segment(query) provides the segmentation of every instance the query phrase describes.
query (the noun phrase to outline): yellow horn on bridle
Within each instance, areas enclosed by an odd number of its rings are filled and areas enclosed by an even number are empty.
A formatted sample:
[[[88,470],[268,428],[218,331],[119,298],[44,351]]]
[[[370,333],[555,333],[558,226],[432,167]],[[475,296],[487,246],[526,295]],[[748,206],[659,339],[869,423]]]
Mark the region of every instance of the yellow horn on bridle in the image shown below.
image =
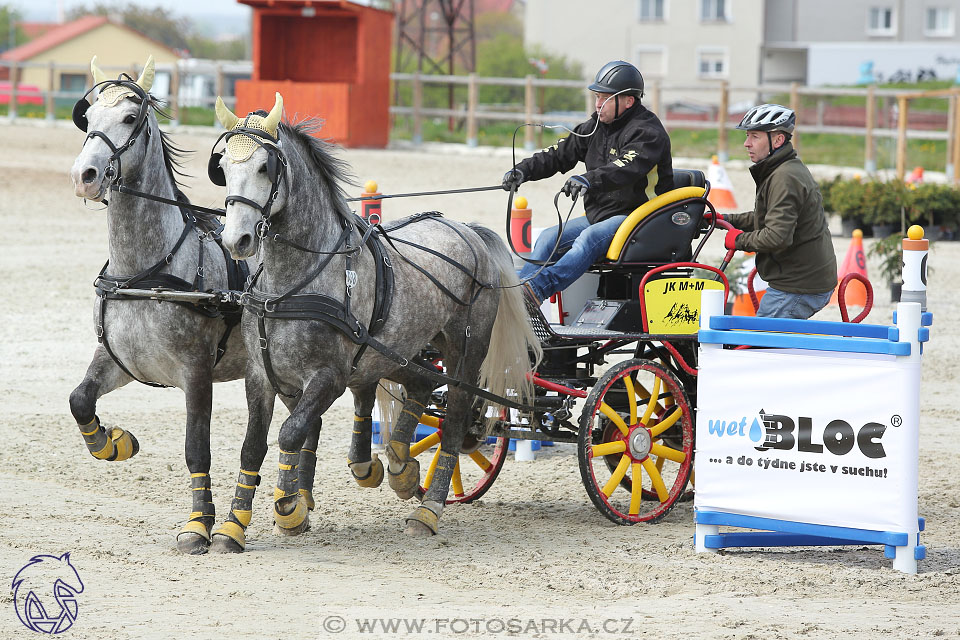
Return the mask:
[[[152,55],[150,55],[139,78],[136,82],[143,90],[147,94],[154,83],[155,71],[154,59]]]
[[[216,100],[215,108],[215,112],[218,120],[227,131],[233,130],[239,120],[239,119],[225,104],[219,95]]]
[[[105,73],[98,67],[96,63],[97,59],[97,55],[93,55],[91,62],[91,71],[94,81],[94,85],[108,80]]]
[[[275,105],[266,118],[263,123],[263,128],[275,138],[277,137],[277,130],[283,110],[283,99],[279,92],[276,92]]]

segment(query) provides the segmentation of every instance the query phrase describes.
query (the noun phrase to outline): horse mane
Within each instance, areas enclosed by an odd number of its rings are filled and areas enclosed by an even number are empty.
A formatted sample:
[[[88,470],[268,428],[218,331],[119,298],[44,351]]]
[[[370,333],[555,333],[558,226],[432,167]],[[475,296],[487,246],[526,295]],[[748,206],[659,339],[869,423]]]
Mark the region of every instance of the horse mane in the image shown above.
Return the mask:
[[[334,206],[342,217],[349,218],[352,213],[346,201],[347,195],[342,184],[358,186],[347,162],[333,155],[337,145],[313,135],[322,128],[323,120],[316,117],[310,117],[296,122],[285,121],[280,123],[280,130],[294,141],[306,152],[305,157],[309,159],[324,181],[331,194]]]
[[[174,199],[185,204],[190,204],[189,198],[181,190],[182,186],[178,178],[188,176],[182,170],[186,157],[193,153],[177,146],[172,142],[172,138],[158,127],[165,170],[172,181],[175,195]],[[201,231],[207,232],[219,229],[221,223],[218,217],[213,214],[199,211],[191,211]],[[150,105],[154,110],[156,115],[171,119],[171,115],[163,108],[166,103],[150,95]]]

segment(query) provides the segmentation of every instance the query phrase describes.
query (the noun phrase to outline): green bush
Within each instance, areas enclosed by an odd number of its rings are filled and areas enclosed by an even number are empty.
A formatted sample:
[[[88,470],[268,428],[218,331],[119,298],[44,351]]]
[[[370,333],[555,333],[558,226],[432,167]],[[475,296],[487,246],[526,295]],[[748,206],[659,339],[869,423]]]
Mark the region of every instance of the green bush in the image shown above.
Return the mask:
[[[865,194],[865,206],[864,221],[869,224],[876,225],[895,225],[901,222],[901,211],[910,208],[910,196],[911,192],[903,181],[894,180],[889,182],[875,181],[867,182]]]
[[[930,227],[942,227],[955,230],[960,214],[960,190],[947,185],[929,183],[918,185],[911,195],[912,200],[910,222]]]
[[[829,198],[832,210],[842,218],[859,222],[864,220],[867,210],[867,185],[857,179],[839,181],[829,189]]]
[[[833,188],[842,181],[842,177],[838,174],[833,179],[823,180],[818,182],[819,190],[822,197],[822,203],[824,211],[828,213],[838,213],[832,200],[831,193]]]

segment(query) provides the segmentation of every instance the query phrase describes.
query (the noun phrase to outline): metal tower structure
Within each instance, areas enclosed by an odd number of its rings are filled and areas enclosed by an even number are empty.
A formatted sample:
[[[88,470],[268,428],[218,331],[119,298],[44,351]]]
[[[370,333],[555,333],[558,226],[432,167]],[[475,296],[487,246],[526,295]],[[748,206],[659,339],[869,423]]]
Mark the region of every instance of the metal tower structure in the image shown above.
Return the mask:
[[[410,61],[416,58],[416,70],[421,73],[453,75],[458,59],[464,69],[471,72],[475,70],[476,48],[474,25],[474,0],[393,0],[397,18],[397,28],[395,68],[398,72],[409,69]]]

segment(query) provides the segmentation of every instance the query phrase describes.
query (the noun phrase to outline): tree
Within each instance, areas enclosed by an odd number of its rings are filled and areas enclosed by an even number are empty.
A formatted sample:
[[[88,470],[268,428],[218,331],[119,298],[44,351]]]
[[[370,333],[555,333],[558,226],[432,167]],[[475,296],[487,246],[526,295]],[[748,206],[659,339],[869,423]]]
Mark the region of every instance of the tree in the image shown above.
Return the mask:
[[[26,35],[18,24],[23,19],[18,11],[7,5],[0,5],[0,51],[11,49],[28,41]]]
[[[85,6],[74,8],[67,13],[68,20],[72,20],[88,15],[95,15],[106,16],[119,20],[127,26],[173,49],[186,51],[188,47],[187,36],[191,31],[190,22],[185,18],[177,18],[165,8],[148,8],[130,4],[124,6],[117,4],[96,3],[90,10]]]

